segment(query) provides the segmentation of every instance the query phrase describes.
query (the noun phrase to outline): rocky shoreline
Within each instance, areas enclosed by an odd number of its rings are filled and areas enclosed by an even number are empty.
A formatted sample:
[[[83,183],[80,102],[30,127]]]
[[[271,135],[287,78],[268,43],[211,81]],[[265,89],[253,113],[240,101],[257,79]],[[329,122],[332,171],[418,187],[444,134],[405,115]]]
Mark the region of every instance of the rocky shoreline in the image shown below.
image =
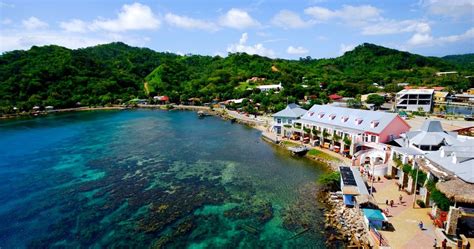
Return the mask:
[[[342,197],[330,192],[322,190],[318,195],[318,200],[324,207],[325,230],[330,234],[327,239],[327,243],[331,244],[337,241],[343,241],[346,247],[349,248],[355,247],[370,248],[369,235],[367,232],[363,218],[356,208],[346,208],[343,203]]]

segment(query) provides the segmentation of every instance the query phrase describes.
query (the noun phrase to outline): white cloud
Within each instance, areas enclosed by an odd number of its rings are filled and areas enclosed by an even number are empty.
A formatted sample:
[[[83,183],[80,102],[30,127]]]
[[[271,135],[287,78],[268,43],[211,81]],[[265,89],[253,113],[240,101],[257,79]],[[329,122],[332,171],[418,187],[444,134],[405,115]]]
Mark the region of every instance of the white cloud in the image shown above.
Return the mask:
[[[457,0],[453,1],[441,0],[426,0],[421,2],[421,5],[426,8],[429,12],[433,14],[447,16],[455,18],[458,18],[462,16],[468,16],[472,19],[474,11],[474,1],[470,0]]]
[[[46,30],[10,30],[0,37],[0,52],[22,49],[28,49],[32,46],[57,45],[73,49],[80,48],[113,42],[117,41],[121,41],[134,46],[145,46],[149,40],[149,37],[124,35],[115,33],[71,33],[63,31]]]
[[[342,55],[346,52],[353,50],[355,47],[355,45],[354,44],[350,44],[346,45],[347,44],[342,43],[340,46],[339,54]]]
[[[83,33],[89,30],[89,24],[81,20],[77,19],[73,19],[67,22],[60,22],[60,27],[64,30],[68,32],[76,32]]]
[[[424,21],[412,20],[404,20],[400,21],[392,20],[385,20],[380,22],[363,27],[362,34],[367,35],[382,35],[403,33],[410,32],[422,33],[422,34],[431,32],[430,24]]]
[[[332,10],[325,8],[316,6],[310,7],[305,9],[304,12],[312,17],[315,21],[319,22],[323,22],[327,21],[331,19],[338,19],[343,21],[348,24],[353,25],[360,25],[364,24],[368,22],[376,21],[381,19],[381,10],[377,8],[370,5],[350,6],[352,5],[344,5],[341,9]]]
[[[302,28],[307,27],[311,25],[311,22],[309,22],[302,20],[300,16],[296,13],[288,10],[282,10],[276,14],[272,19],[272,24],[286,29],[289,28]]]
[[[6,19],[2,19],[0,22],[0,24],[4,25],[8,25],[12,23],[12,20],[8,18],[4,18]]]
[[[218,30],[218,26],[215,24],[211,22],[201,20],[188,17],[184,16],[181,16],[170,13],[169,13],[165,15],[165,19],[167,23],[173,26],[174,26],[187,29],[198,29],[205,30],[213,32]]]
[[[289,46],[287,49],[287,53],[289,54],[296,55],[303,55],[308,53],[309,51],[309,50],[300,46],[298,47]]]
[[[458,35],[454,35],[437,37],[433,37],[429,34],[424,34],[416,33],[409,39],[407,43],[408,45],[413,47],[418,46],[436,46],[434,45],[440,46],[444,45],[448,43],[453,43],[465,41],[469,41],[473,39],[474,39],[474,26],[463,33]]]
[[[227,52],[233,53],[240,52],[244,52],[248,54],[256,54],[273,58],[275,57],[275,53],[273,50],[266,48],[260,43],[258,43],[254,45],[247,45],[248,35],[247,33],[243,33],[238,43],[234,44],[230,44],[227,49]]]
[[[219,18],[219,24],[223,26],[238,29],[244,29],[246,28],[260,26],[260,23],[251,17],[246,11],[238,9],[233,8]]]
[[[129,30],[134,30],[155,29],[159,28],[161,23],[159,19],[155,16],[150,7],[139,3],[134,3],[130,5],[124,4],[116,19],[103,19],[95,20],[92,25],[92,29],[97,30],[97,29],[109,31],[114,32],[123,32]]]
[[[429,44],[433,42],[434,41],[433,37],[430,34],[416,33],[409,39],[408,44],[411,45],[416,46]]]
[[[23,27],[29,30],[39,29],[43,29],[48,27],[48,24],[33,16],[23,21],[22,22]]]
[[[13,4],[7,3],[3,1],[0,1],[0,8],[13,8],[16,6]]]

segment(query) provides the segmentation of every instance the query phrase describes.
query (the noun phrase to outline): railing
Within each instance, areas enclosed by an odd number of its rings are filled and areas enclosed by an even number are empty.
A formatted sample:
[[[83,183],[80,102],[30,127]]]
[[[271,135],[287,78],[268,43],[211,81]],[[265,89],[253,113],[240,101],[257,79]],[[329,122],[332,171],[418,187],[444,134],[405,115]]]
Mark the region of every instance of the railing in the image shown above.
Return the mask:
[[[388,241],[384,238],[382,234],[375,229],[376,228],[371,227],[369,232],[373,239],[374,239],[376,244],[381,247],[387,247],[389,246]]]

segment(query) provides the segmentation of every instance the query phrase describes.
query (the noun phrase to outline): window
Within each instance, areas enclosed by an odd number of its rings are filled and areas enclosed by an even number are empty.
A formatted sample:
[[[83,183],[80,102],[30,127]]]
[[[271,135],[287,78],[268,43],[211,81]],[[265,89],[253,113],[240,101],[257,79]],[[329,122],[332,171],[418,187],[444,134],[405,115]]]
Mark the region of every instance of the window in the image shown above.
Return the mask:
[[[322,112],[318,114],[319,119],[320,118],[323,118],[325,114],[325,113]]]
[[[282,120],[281,119],[277,119],[277,123],[280,124],[282,123]]]
[[[329,115],[330,120],[334,120],[336,116],[335,114],[330,114],[332,115]]]
[[[341,118],[341,122],[344,122],[342,123],[347,122],[348,118],[347,116],[342,116]]]
[[[314,114],[314,112],[311,112],[310,111],[309,116],[313,116]]]
[[[371,142],[376,142],[376,136],[371,136]]]
[[[375,120],[371,121],[371,127],[374,128],[378,126],[379,125],[379,121],[378,120]]]
[[[360,118],[356,118],[355,120],[355,124],[358,125],[360,125],[363,121],[364,120]]]

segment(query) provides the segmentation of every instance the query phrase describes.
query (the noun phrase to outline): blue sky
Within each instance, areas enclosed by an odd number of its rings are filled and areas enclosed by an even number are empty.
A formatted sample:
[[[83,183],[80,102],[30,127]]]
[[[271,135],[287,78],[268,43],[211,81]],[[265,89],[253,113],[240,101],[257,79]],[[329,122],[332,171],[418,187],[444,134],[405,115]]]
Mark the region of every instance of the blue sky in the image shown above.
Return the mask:
[[[116,41],[121,41],[134,46],[148,47],[157,51],[167,51],[182,54],[225,55],[230,52],[244,52],[272,57],[295,59],[301,57],[325,58],[338,56],[364,42],[368,42],[424,55],[439,56],[474,52],[474,0],[448,0],[391,1],[387,0],[369,1],[358,0],[350,1],[310,0],[294,1],[284,0],[230,1],[226,0],[216,1],[147,0],[141,1],[104,0],[96,1],[22,0],[18,1],[0,0],[0,51],[29,48],[33,45],[55,44],[71,48],[78,48]]]

